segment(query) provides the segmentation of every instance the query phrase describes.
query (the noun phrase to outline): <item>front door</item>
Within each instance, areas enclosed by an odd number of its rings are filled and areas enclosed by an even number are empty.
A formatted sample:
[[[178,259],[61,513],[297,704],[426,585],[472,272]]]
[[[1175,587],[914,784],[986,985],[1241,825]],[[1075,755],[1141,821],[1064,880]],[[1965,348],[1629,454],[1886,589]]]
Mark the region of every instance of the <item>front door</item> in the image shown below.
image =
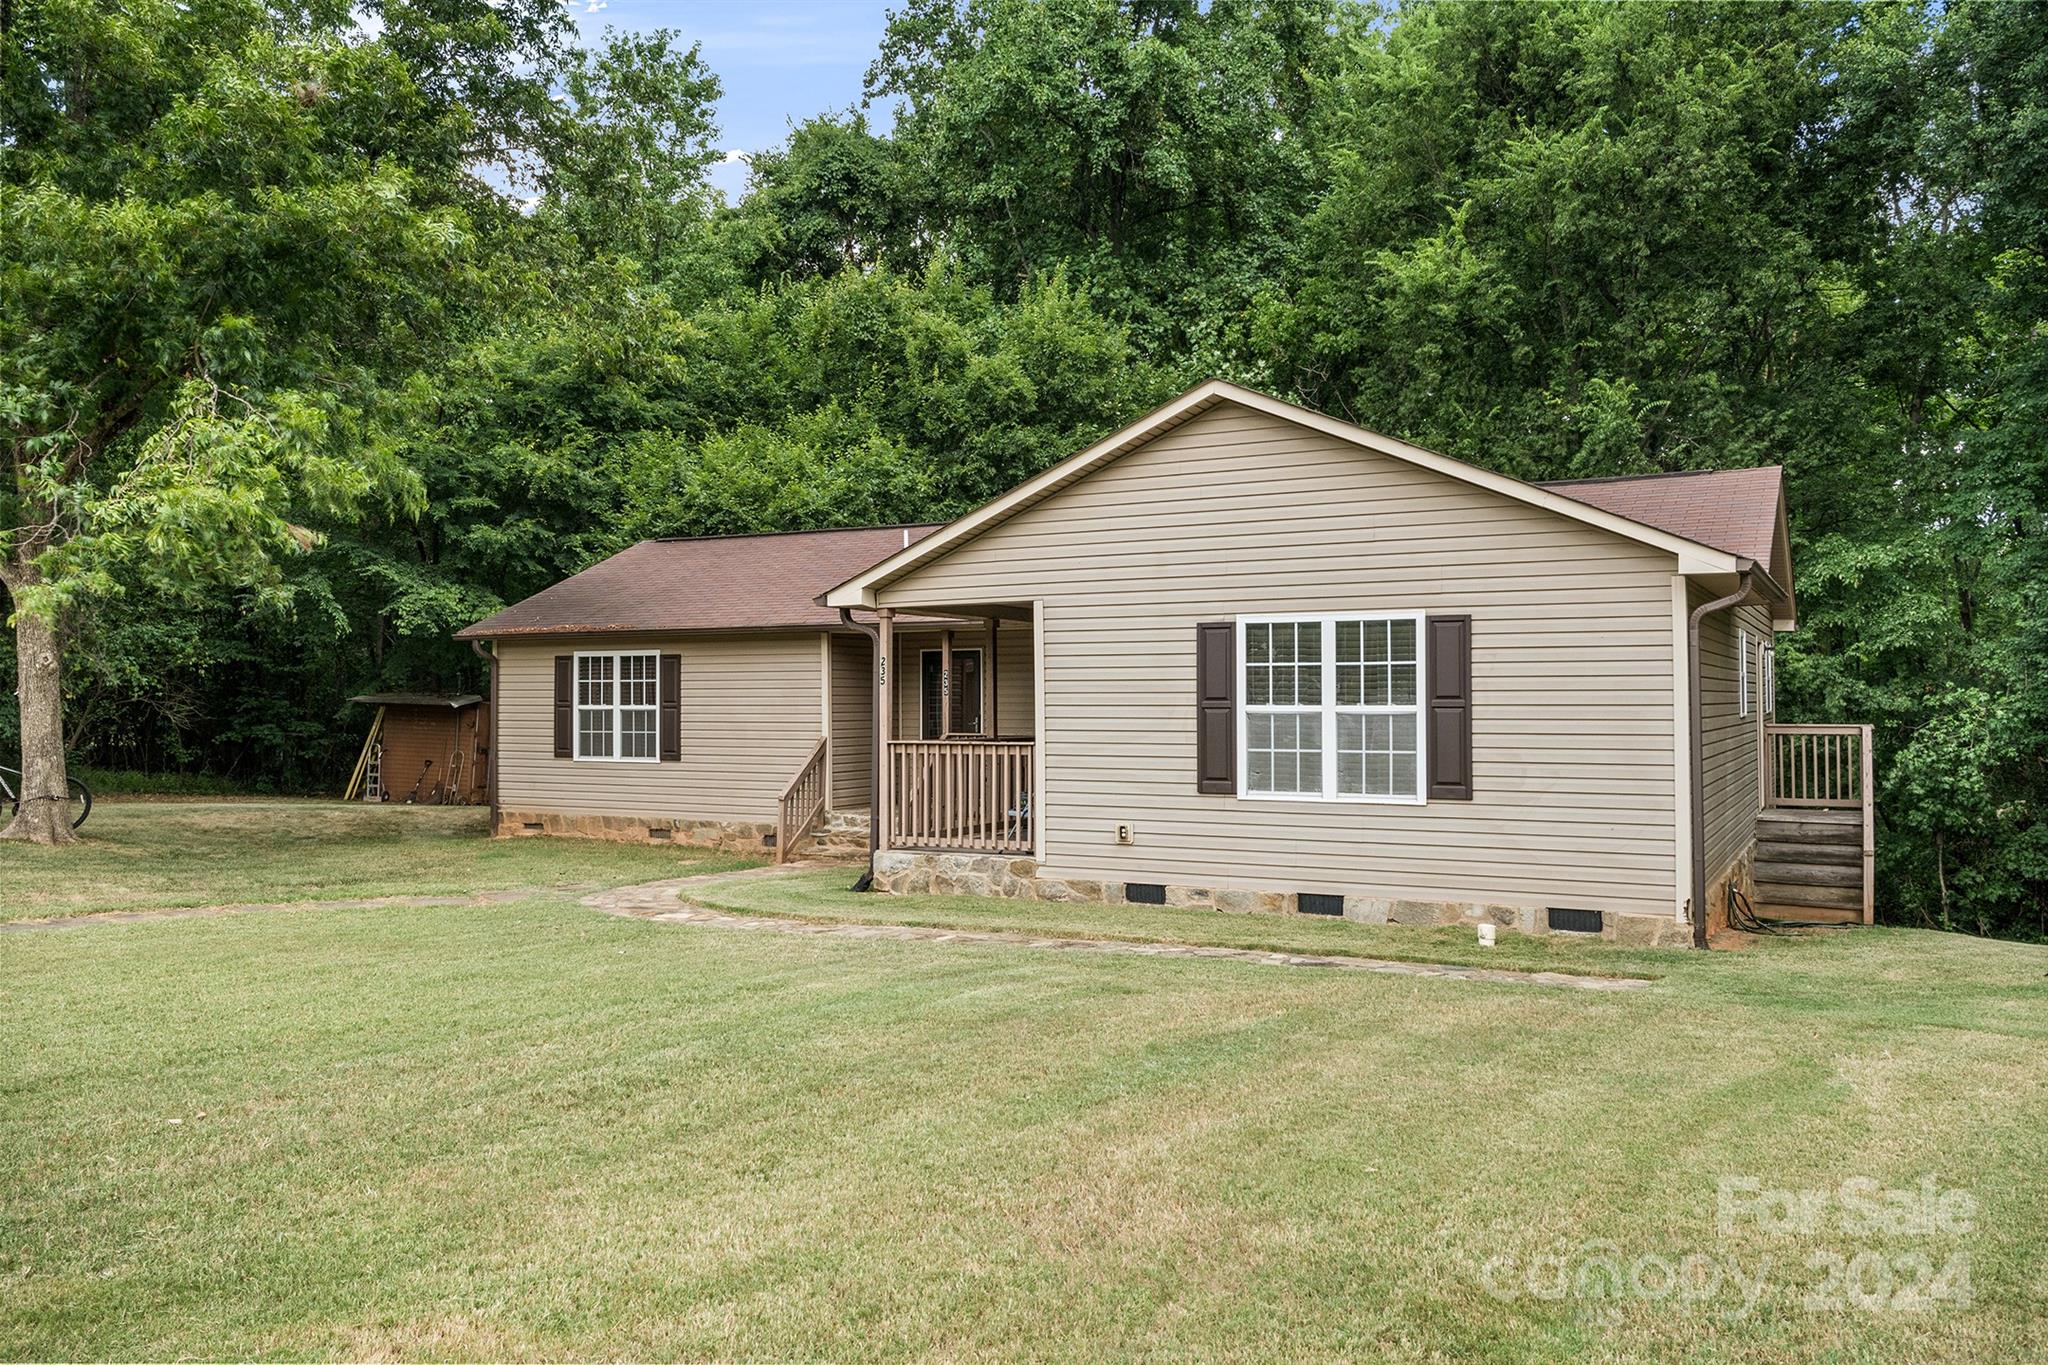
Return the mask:
[[[978,734],[981,730],[982,706],[981,649],[955,649],[952,653],[953,664],[952,695],[952,723],[949,729],[942,724],[944,700],[946,693],[943,651],[924,650],[921,657],[921,738],[929,740],[942,738],[947,734]]]

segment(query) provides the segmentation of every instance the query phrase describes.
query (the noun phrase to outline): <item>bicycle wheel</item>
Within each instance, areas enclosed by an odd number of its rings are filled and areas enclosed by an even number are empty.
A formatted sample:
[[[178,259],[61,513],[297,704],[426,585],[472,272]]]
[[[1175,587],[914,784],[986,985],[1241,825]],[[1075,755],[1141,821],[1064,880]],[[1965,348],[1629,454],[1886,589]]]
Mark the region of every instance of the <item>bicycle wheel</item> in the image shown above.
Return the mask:
[[[76,829],[82,826],[90,813],[93,801],[92,795],[88,787],[78,779],[73,777],[68,779],[69,795],[69,808],[72,828]]]

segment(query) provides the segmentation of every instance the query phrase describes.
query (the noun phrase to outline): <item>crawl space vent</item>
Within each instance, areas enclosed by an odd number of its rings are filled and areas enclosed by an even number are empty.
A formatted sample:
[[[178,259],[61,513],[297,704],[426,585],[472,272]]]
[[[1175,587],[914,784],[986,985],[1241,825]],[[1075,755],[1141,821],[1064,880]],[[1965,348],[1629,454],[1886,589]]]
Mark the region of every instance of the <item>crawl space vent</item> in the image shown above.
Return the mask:
[[[1343,912],[1343,896],[1338,894],[1310,893],[1300,893],[1297,898],[1298,910],[1304,914],[1342,917]]]
[[[1603,930],[1603,912],[1580,909],[1550,907],[1547,912],[1549,929],[1558,932],[1598,934]]]
[[[1125,901],[1130,904],[1159,905],[1163,906],[1166,902],[1165,889],[1163,884],[1127,883],[1124,888]]]

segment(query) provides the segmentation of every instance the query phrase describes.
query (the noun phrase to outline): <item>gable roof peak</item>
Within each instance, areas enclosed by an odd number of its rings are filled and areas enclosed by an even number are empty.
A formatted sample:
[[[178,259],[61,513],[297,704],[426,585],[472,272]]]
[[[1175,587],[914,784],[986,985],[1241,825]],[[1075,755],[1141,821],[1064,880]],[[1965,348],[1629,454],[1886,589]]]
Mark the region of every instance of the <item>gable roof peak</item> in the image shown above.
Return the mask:
[[[832,607],[875,606],[874,590],[922,563],[997,525],[1124,454],[1226,401],[1283,420],[1674,554],[1683,573],[1731,573],[1749,567],[1737,554],[1604,509],[1592,500],[1517,479],[1382,434],[1223,379],[1210,379],[928,536],[843,581],[819,599]]]

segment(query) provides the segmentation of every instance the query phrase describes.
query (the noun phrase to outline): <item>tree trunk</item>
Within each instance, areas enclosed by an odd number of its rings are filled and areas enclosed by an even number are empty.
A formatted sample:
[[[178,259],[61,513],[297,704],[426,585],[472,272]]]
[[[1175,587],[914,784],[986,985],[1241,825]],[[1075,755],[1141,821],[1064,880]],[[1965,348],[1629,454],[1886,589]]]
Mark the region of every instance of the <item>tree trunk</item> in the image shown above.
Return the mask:
[[[21,780],[18,785],[19,811],[0,835],[0,840],[24,840],[53,845],[73,842],[77,838],[70,825],[70,803],[63,741],[60,644],[54,625],[21,607],[19,588],[36,582],[34,569],[17,564],[8,576],[14,602],[21,743]]]

